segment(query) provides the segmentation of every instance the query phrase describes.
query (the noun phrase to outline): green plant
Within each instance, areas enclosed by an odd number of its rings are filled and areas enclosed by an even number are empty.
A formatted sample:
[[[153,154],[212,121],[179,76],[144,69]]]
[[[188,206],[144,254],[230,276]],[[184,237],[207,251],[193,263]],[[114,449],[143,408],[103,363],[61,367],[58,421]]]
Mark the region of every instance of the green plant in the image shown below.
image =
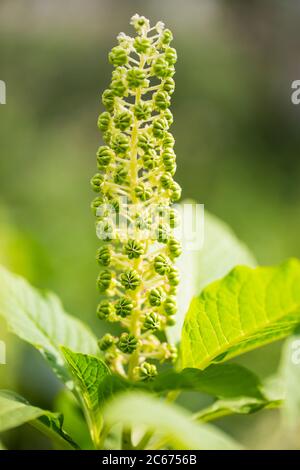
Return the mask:
[[[161,338],[167,326],[174,322],[178,277],[174,261],[181,253],[180,243],[174,236],[174,212],[170,204],[180,198],[181,188],[173,179],[176,167],[173,136],[168,130],[173,120],[172,114],[169,109],[171,95],[174,90],[174,65],[177,59],[176,50],[170,46],[172,35],[160,22],[152,29],[147,19],[136,16],[131,20],[137,34],[133,39],[121,33],[118,37],[119,44],[109,54],[109,60],[115,67],[109,88],[102,94],[102,101],[107,110],[99,116],[98,123],[106,145],[100,147],[97,153],[98,172],[91,180],[92,188],[99,194],[92,203],[96,218],[97,233],[104,243],[97,252],[97,261],[102,268],[97,281],[99,290],[103,295],[98,307],[98,318],[113,322],[120,322],[125,331],[118,338],[107,334],[98,342],[111,371],[134,380],[151,381],[158,372],[153,360],[176,360],[176,347]],[[121,226],[121,218],[128,223]]]
[[[174,90],[173,76],[177,53],[170,45],[172,34],[161,22],[151,29],[147,19],[136,15],[131,19],[138,35],[133,39],[123,34],[118,37],[119,45],[110,52],[109,59],[115,68],[110,86],[102,95],[105,110],[97,120],[106,145],[100,147],[97,153],[98,172],[92,179],[92,187],[99,194],[91,205],[96,217],[97,233],[102,240],[96,258],[101,268],[97,283],[101,296],[97,311],[99,319],[120,324],[119,336],[106,333],[100,340],[80,321],[65,313],[59,300],[52,294],[42,295],[21,278],[0,267],[0,314],[6,321],[10,331],[36,348],[66,387],[57,400],[57,407],[64,413],[54,413],[31,405],[21,397],[9,391],[0,391],[0,433],[27,422],[49,436],[57,448],[176,449],[239,449],[240,444],[208,422],[229,414],[249,414],[256,411],[284,405],[284,394],[275,394],[249,370],[228,360],[248,351],[291,335],[300,321],[300,261],[292,259],[276,267],[255,267],[255,261],[245,246],[240,243],[226,225],[207,213],[205,218],[204,247],[196,253],[191,252],[174,237],[177,216],[172,204],[180,199],[180,188],[173,178],[176,168],[173,137],[169,131],[173,118],[169,109],[170,97]],[[207,394],[214,398],[213,404],[193,414],[176,403],[177,397],[186,390]],[[295,405],[294,393],[289,389],[286,409],[291,410]],[[288,361],[283,373],[292,378],[295,373]],[[172,367],[162,363],[168,360],[173,363]],[[179,271],[184,282],[179,283]]]

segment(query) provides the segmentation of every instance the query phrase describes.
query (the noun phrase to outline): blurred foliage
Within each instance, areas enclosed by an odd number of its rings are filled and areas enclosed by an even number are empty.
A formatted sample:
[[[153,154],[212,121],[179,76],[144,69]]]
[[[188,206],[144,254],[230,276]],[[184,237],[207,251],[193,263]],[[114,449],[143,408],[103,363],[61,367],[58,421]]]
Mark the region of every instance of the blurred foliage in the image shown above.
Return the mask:
[[[173,131],[177,141],[178,176],[184,195],[204,203],[209,210],[228,222],[248,245],[261,263],[276,263],[289,256],[300,256],[300,159],[300,108],[290,103],[291,81],[300,78],[299,62],[300,38],[298,33],[300,6],[291,0],[234,1],[172,0],[148,2],[133,0],[75,2],[2,0],[0,7],[0,77],[7,85],[7,104],[0,107],[0,262],[24,275],[39,287],[53,290],[62,297],[67,311],[84,318],[100,332],[102,326],[94,314],[97,297],[95,282],[97,267],[94,260],[97,241],[89,206],[92,196],[88,182],[95,170],[95,153],[100,140],[95,121],[101,109],[100,94],[108,82],[112,70],[106,58],[119,30],[128,30],[128,20],[136,10],[154,20],[163,19],[173,31],[179,56],[173,109],[175,120]],[[25,348],[21,359],[12,340],[8,343],[9,366],[0,366],[1,386],[12,386],[39,405],[50,406],[57,391],[57,383],[34,353]],[[256,447],[262,446],[266,432],[276,424],[276,411],[250,417],[238,417],[225,419],[220,423]],[[276,345],[245,356],[242,361],[265,377],[277,368],[280,346]],[[10,436],[15,447],[46,446],[35,434],[16,431]],[[266,445],[276,445],[270,437]]]

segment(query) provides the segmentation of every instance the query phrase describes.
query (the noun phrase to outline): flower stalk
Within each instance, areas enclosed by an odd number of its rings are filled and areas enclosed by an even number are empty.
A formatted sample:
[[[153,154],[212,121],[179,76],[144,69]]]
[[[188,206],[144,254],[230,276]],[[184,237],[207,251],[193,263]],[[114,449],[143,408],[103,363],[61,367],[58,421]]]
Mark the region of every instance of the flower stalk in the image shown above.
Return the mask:
[[[177,57],[175,49],[171,47],[172,34],[160,21],[152,28],[146,18],[136,15],[130,20],[136,32],[134,39],[122,33],[118,37],[118,45],[109,52],[109,60],[114,67],[109,88],[102,93],[102,102],[106,109],[98,118],[98,127],[102,132],[105,145],[99,147],[97,154],[98,173],[91,180],[92,188],[99,194],[92,203],[92,209],[96,217],[96,230],[102,244],[97,252],[97,260],[101,268],[97,281],[101,297],[97,312],[100,319],[120,323],[123,331],[119,337],[107,334],[99,341],[99,346],[113,371],[131,379],[145,381],[153,379],[157,373],[157,363],[176,359],[176,348],[166,340],[166,328],[173,324],[177,308],[176,293],[180,275],[173,261],[182,253],[180,243],[174,236],[177,219],[176,211],[170,206],[181,198],[181,188],[173,179],[176,170],[175,141],[169,129],[174,119],[169,108],[175,86],[173,78]]]

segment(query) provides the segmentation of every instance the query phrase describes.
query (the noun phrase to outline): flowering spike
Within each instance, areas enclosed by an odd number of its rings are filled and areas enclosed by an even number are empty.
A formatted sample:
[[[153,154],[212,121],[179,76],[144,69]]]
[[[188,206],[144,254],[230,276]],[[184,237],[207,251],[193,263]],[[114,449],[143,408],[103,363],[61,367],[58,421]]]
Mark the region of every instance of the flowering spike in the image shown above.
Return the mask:
[[[181,254],[181,245],[174,237],[173,230],[177,224],[177,215],[171,204],[179,200],[181,193],[180,186],[172,179],[176,170],[175,141],[169,129],[173,121],[173,116],[169,108],[175,87],[173,76],[175,72],[174,65],[177,59],[176,50],[170,46],[173,36],[161,21],[151,28],[148,19],[135,14],[130,21],[137,34],[133,39],[121,32],[118,37],[118,43],[109,54],[109,61],[114,68],[110,85],[102,94],[102,102],[105,108],[98,117],[98,127],[103,134],[104,145],[100,146],[97,153],[98,172],[91,180],[92,189],[98,194],[92,203],[92,209],[96,217],[97,233],[101,241],[96,258],[101,269],[97,282],[101,297],[97,312],[99,319],[119,323],[125,329],[119,338],[106,334],[98,343],[113,371],[135,380],[148,381],[157,375],[157,367],[151,361],[156,360],[160,362],[176,359],[176,347],[162,341],[166,327],[173,324],[176,311],[176,292],[180,277],[173,260]]]

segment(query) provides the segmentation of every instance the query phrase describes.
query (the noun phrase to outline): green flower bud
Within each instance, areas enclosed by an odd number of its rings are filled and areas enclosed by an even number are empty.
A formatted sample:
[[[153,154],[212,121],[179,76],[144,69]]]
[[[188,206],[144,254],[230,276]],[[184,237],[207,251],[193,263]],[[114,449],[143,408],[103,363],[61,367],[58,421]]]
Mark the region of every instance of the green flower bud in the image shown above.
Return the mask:
[[[121,183],[127,182],[128,172],[126,168],[127,167],[118,167],[114,175],[114,183],[119,184],[123,184]]]
[[[157,58],[152,67],[152,72],[157,78],[164,79],[170,77],[175,74],[174,67],[169,64],[166,59],[161,56]]]
[[[168,149],[166,150],[164,150],[162,154],[162,158],[165,169],[172,175],[174,174],[176,167],[176,157],[173,151],[174,150]]]
[[[167,272],[169,282],[171,286],[176,286],[179,284],[179,280],[180,280],[178,268],[174,266],[171,266],[171,267],[168,273]]]
[[[170,227],[173,228],[177,227],[178,223],[178,216],[177,212],[173,209],[171,209],[169,213],[169,219]]]
[[[144,249],[141,243],[135,240],[131,239],[130,238],[124,248],[124,250],[127,255],[129,259],[136,259],[140,257],[144,252]]]
[[[109,202],[112,207],[112,209],[116,214],[119,213],[120,207],[120,203],[118,199],[110,199],[110,201]]]
[[[97,197],[92,201],[91,206],[92,212],[95,214],[93,215],[97,215],[97,212],[99,208],[103,203],[103,199],[100,195],[99,197]]]
[[[178,287],[173,285],[172,284],[169,288],[169,292],[168,293],[169,295],[173,295],[175,296],[177,295]]]
[[[100,264],[104,266],[109,266],[109,265],[111,261],[111,251],[109,247],[101,247],[103,248],[99,248],[97,252],[96,259],[98,262]]]
[[[112,279],[112,273],[106,269],[99,274],[97,281],[97,285],[100,292],[104,292],[105,291],[110,287]]]
[[[154,101],[155,109],[159,111],[162,110],[166,110],[170,105],[170,99],[168,93],[164,91],[159,91],[155,93],[154,93],[153,97]]]
[[[107,89],[107,90],[104,91],[102,95],[102,102],[103,104],[109,112],[112,112],[114,107],[115,98],[113,93],[112,90]]]
[[[171,238],[168,242],[168,247],[170,255],[173,258],[179,257],[181,255],[182,251],[181,243],[176,239],[175,238]]]
[[[103,133],[103,139],[106,145],[110,145],[111,141],[112,134],[110,130],[109,130]]]
[[[175,84],[174,80],[170,77],[167,77],[162,84],[162,89],[168,93],[170,95],[174,93],[175,89]]]
[[[144,362],[138,369],[139,375],[141,380],[147,382],[152,381],[157,375],[157,370],[156,366],[147,362]]]
[[[142,183],[137,186],[136,185],[135,192],[136,196],[142,201],[146,201],[150,199],[152,195],[152,189],[150,186],[146,186],[146,185]]]
[[[119,66],[114,69],[112,73],[112,80],[116,80],[121,79],[124,77],[124,73],[126,73],[127,68],[120,66]]]
[[[148,152],[149,150],[154,148],[154,142],[152,136],[147,132],[142,132],[144,133],[140,133],[138,137],[138,147],[145,151],[143,152]]]
[[[106,351],[112,346],[115,344],[116,340],[112,335],[108,333],[109,334],[105,334],[98,342],[99,349],[102,351]]]
[[[115,66],[121,66],[127,64],[128,60],[127,52],[121,46],[117,46],[113,48],[109,54],[109,62]]]
[[[163,115],[167,122],[169,127],[172,125],[173,121],[173,116],[172,112],[168,109],[166,109],[163,114]]]
[[[167,242],[169,238],[169,227],[165,224],[159,224],[157,231],[157,238],[158,242],[163,243],[167,243]]]
[[[173,35],[171,31],[169,29],[165,29],[162,34],[161,41],[161,43],[165,45],[169,45],[173,39]]]
[[[121,283],[125,290],[134,290],[140,285],[141,281],[139,274],[135,270],[131,269],[130,269],[120,275],[120,279]]]
[[[107,146],[100,146],[97,152],[97,161],[98,167],[99,169],[103,169],[104,167],[108,166],[115,156],[113,151]]]
[[[171,192],[172,190],[171,196],[171,200],[172,202],[176,202],[180,199],[181,195],[181,188],[179,184],[175,182],[174,181],[170,188]]]
[[[127,87],[124,81],[120,78],[112,80],[110,87],[114,96],[121,97],[122,97],[126,94],[127,88]]]
[[[125,354],[129,354],[133,353],[136,349],[138,345],[138,342],[136,338],[131,334],[126,333],[122,333],[119,340],[118,344],[118,348]]]
[[[151,107],[150,103],[146,102],[140,102],[133,107],[133,111],[135,116],[138,120],[146,120],[150,118],[151,114]]]
[[[132,117],[130,113],[128,112],[123,112],[115,116],[114,121],[116,128],[122,130],[120,131],[124,131],[127,130],[130,126],[132,122]]]
[[[112,140],[112,144],[111,144],[113,149],[116,153],[116,154],[121,156],[124,155],[125,155],[129,148],[130,143],[129,139],[125,134],[119,133],[117,134],[115,134]]]
[[[160,327],[160,322],[159,317],[155,312],[151,312],[151,313],[147,315],[144,322],[143,329],[149,331],[155,331],[159,329]]]
[[[145,72],[144,72],[140,69],[136,67],[135,68],[129,69],[126,77],[129,88],[133,90],[146,85],[146,77]]]
[[[121,317],[124,318],[130,315],[132,311],[133,307],[133,303],[132,300],[126,297],[121,297],[123,298],[119,299],[115,306],[116,314]]]
[[[142,157],[144,165],[144,166],[147,170],[151,170],[157,167],[158,163],[158,160],[157,155],[155,151],[151,149],[148,150],[149,153],[145,153]]]
[[[165,189],[169,189],[171,186],[173,182],[173,179],[171,175],[167,173],[165,173],[161,176],[160,180],[161,186]]]
[[[135,39],[133,44],[135,49],[137,53],[142,54],[146,53],[149,49],[151,45],[151,41],[148,38],[142,37],[137,36]]]
[[[169,260],[165,255],[161,254],[157,256],[156,256],[154,260],[154,268],[157,273],[161,275],[164,275],[169,273],[170,269],[170,264]]]
[[[163,138],[166,130],[168,129],[168,124],[165,118],[155,118],[157,119],[153,120],[152,129],[153,135],[158,138]]]
[[[108,112],[104,112],[99,116],[97,124],[99,129],[104,132],[108,130],[110,123],[110,115]]]
[[[175,362],[178,356],[178,352],[176,346],[175,346],[171,344],[166,344],[166,359],[169,359],[173,362]]]
[[[177,166],[175,161],[173,160],[169,160],[165,165],[166,170],[173,176],[175,174]],[[173,200],[172,202],[174,202]]]
[[[169,65],[174,65],[177,61],[177,53],[175,49],[171,47],[169,47],[165,49],[165,58]]]
[[[162,144],[164,150],[172,150],[174,146],[175,142],[175,140],[172,134],[168,132],[166,132],[163,139]]]
[[[98,305],[97,310],[97,312],[98,318],[102,320],[107,319],[112,312],[112,308],[111,304],[107,301],[103,301]]]
[[[96,192],[100,192],[100,190],[104,180],[104,178],[102,174],[97,173],[92,177],[91,182],[92,189]]]
[[[163,297],[163,291],[159,286],[158,288],[152,289],[149,293],[149,302],[151,306],[155,306],[157,307],[161,305]]]
[[[175,314],[177,310],[177,306],[176,297],[174,296],[168,296],[164,302],[164,310],[166,314],[170,316],[175,315]]]

